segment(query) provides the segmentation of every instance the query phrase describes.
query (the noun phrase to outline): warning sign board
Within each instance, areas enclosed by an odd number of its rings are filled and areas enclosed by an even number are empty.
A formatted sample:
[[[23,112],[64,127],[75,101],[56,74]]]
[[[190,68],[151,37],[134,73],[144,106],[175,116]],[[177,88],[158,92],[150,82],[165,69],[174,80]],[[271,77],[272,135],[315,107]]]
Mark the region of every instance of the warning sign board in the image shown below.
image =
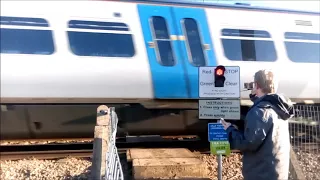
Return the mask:
[[[226,131],[224,129],[222,124],[220,123],[208,123],[208,140],[209,142],[214,141],[228,141],[228,139]]]
[[[216,67],[199,67],[199,97],[202,98],[240,98],[240,67],[236,66],[225,66],[224,77],[225,77],[222,88],[221,86],[217,87],[215,81],[215,76],[216,70],[215,72]]]
[[[220,154],[229,155],[230,153],[230,143],[229,145],[227,134],[223,127],[221,123],[209,123],[208,126],[208,139],[210,143],[210,148],[211,154]]]
[[[199,100],[199,119],[221,119],[219,118],[227,119],[240,120],[240,100]]]
[[[210,150],[211,154],[217,155],[219,154],[226,155],[226,156],[230,155],[231,152],[230,147],[230,143],[227,141],[211,141],[210,144]]]

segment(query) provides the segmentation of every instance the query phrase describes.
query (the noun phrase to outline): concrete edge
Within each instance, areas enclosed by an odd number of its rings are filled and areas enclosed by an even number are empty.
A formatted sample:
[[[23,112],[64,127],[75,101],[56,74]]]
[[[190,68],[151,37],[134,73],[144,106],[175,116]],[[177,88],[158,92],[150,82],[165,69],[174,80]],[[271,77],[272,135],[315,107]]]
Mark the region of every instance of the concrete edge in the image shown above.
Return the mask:
[[[291,176],[292,174],[293,179],[298,180],[304,180],[305,178],[304,174],[299,164],[298,160],[294,151],[291,145],[290,148],[290,165],[289,169]]]

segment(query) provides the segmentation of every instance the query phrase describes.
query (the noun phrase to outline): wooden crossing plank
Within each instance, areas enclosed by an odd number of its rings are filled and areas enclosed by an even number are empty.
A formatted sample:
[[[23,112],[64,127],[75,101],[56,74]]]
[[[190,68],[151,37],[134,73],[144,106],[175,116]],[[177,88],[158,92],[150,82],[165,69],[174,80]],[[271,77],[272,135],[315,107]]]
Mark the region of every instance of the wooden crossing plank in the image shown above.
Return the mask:
[[[171,179],[169,178],[182,179],[196,179],[204,177],[206,173],[206,169],[204,163],[200,159],[196,158],[154,158],[152,159],[133,159],[133,171],[134,179],[137,180],[156,178],[166,178]]]
[[[189,150],[184,148],[169,148],[171,149],[163,148],[156,148],[154,149],[129,149],[127,152],[127,159],[128,161],[132,161],[134,159],[144,159],[163,158],[194,158],[197,156]]]

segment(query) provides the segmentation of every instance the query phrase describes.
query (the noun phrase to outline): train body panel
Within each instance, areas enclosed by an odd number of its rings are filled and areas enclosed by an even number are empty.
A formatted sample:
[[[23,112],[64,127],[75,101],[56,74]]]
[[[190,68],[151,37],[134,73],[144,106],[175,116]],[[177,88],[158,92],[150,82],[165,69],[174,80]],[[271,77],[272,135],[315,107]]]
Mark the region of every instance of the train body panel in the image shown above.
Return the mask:
[[[208,18],[211,35],[213,39],[215,48],[215,54],[219,64],[225,65],[240,66],[241,76],[241,89],[244,89],[244,83],[253,82],[253,76],[255,72],[261,69],[272,69],[275,73],[276,79],[278,82],[278,92],[284,94],[297,101],[312,100],[319,103],[320,96],[319,91],[320,60],[309,56],[315,56],[319,58],[319,51],[315,49],[320,49],[319,28],[320,16],[311,15],[287,14],[276,12],[264,12],[237,10],[231,12],[226,10],[218,9],[206,9],[207,17],[220,17],[218,18]],[[318,34],[313,40],[297,39],[285,39],[285,33],[295,33],[298,37],[302,33],[307,33]],[[244,49],[241,50],[242,43],[246,43],[247,46],[253,45],[249,42],[255,43],[255,53],[246,53]],[[300,20],[310,22],[313,26],[300,26],[295,23]],[[304,45],[288,48],[285,47],[288,42],[296,42]],[[239,37],[240,31],[257,36],[255,37]],[[240,97],[248,97],[250,92],[248,91],[242,91]],[[309,42],[315,45],[310,49],[306,49]],[[304,55],[305,59],[299,56],[295,53],[300,53]],[[297,47],[303,47],[299,50]],[[288,57],[291,56],[291,61]],[[242,58],[240,53],[242,52]]]
[[[2,16],[27,17],[41,18],[49,21],[49,27],[44,27],[43,28],[52,30],[54,46],[54,52],[51,54],[1,54],[1,98],[96,98],[153,98],[151,75],[148,60],[144,46],[144,42],[137,11],[136,5],[129,3],[101,2],[87,2],[83,1],[74,6],[74,2],[19,2],[7,1],[3,3],[2,12]],[[111,46],[116,43],[114,49],[108,47],[108,52],[103,52],[105,56],[118,56],[117,53],[123,57],[104,57],[84,56],[90,53],[90,48],[102,51],[98,46]],[[109,24],[96,25],[92,23],[87,25],[85,21],[108,22]],[[0,28],[16,28],[18,26],[4,25]],[[25,27],[21,26],[17,28],[30,29],[34,28],[39,29],[42,27]],[[96,46],[87,39],[91,37],[97,44]],[[115,17],[113,13],[121,13],[121,17]],[[119,29],[126,24],[129,28],[125,31],[126,27]],[[70,21],[75,21],[79,20],[71,25]],[[102,32],[109,33],[103,36]],[[77,52],[80,56],[72,54]],[[58,8],[61,13],[56,13]],[[18,3],[20,8],[16,8]],[[69,46],[70,43],[74,43],[73,45]],[[99,27],[95,29],[91,27]],[[100,30],[104,28],[108,30]]]
[[[319,102],[319,61],[313,60],[319,57],[319,52],[315,49],[319,47],[319,14],[306,14],[263,11],[228,8],[208,7],[174,6],[143,3],[107,1],[81,1],[76,4],[71,1],[28,2],[20,1],[3,1],[1,9],[1,34],[5,35],[1,42],[1,103],[27,103],[38,102],[55,103],[72,103],[95,102],[103,102],[142,103],[146,100],[154,102],[158,99],[172,100],[177,99],[189,100],[198,98],[198,75],[197,66],[231,65],[240,66],[241,70],[241,87],[247,82],[252,82],[254,72],[260,69],[273,69],[278,77],[279,83],[278,91],[287,95],[298,103],[308,100]],[[23,38],[38,37],[37,41],[29,39],[28,44],[18,38],[10,40],[13,36]],[[240,94],[242,99],[248,99],[249,91],[244,91]],[[39,19],[21,19],[22,17]],[[167,60],[163,64],[161,57]],[[15,19],[11,17],[21,17]]]

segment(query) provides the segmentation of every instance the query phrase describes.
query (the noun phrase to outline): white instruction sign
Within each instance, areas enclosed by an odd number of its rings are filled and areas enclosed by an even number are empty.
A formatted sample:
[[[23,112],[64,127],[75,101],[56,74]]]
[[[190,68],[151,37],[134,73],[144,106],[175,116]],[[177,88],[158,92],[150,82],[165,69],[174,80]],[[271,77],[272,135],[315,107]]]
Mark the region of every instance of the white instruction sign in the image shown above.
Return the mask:
[[[240,67],[236,66],[225,66],[225,71],[224,75],[225,79],[223,87],[215,87],[215,71],[216,67],[199,67],[199,97],[202,98],[240,98]]]
[[[223,118],[225,119],[240,120],[240,100],[199,100],[199,119],[218,119]]]

